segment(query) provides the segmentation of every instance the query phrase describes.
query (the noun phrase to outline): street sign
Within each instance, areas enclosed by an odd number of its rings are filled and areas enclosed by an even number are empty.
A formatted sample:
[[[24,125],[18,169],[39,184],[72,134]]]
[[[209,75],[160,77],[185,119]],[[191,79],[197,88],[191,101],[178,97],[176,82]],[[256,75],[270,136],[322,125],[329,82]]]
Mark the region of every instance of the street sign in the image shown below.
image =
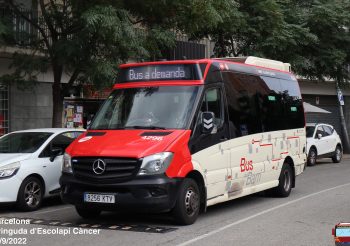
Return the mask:
[[[340,105],[344,106],[343,105],[345,104],[344,101],[343,95],[340,89],[338,87],[337,92],[338,98]]]

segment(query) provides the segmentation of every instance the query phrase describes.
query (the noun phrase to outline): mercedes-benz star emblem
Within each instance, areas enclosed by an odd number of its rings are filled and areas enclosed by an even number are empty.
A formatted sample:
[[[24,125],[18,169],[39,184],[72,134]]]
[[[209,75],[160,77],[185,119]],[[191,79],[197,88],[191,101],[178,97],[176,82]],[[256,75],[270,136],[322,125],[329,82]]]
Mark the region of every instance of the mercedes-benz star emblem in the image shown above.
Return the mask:
[[[98,159],[93,162],[93,170],[95,174],[100,175],[104,173],[106,168],[106,164],[103,160],[99,159]]]

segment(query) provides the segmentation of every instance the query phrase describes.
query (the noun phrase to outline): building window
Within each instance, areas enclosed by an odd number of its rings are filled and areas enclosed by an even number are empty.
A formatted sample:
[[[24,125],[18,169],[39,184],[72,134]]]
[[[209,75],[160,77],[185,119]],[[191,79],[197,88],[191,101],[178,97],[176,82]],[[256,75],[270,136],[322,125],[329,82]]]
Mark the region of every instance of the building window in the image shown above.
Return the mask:
[[[2,83],[0,83],[0,136],[1,136],[9,132],[9,88],[8,84]]]

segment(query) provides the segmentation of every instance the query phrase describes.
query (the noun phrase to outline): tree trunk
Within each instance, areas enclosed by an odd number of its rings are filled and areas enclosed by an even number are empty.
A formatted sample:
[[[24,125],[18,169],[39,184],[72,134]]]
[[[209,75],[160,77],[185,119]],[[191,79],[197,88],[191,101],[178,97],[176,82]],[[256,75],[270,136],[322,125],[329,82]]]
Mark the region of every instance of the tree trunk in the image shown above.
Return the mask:
[[[61,87],[60,83],[53,83],[52,87],[53,105],[52,125],[52,127],[62,127],[62,122],[63,104],[63,98],[61,94]]]
[[[220,57],[225,57],[226,55],[226,48],[224,39],[223,34],[220,34],[218,40],[218,44],[219,50],[217,56]]]
[[[62,66],[55,66],[54,64],[53,68],[54,78],[54,82],[52,86],[53,107],[52,123],[52,127],[63,127],[62,123],[63,105],[63,97],[61,87],[61,82],[62,72],[63,70]]]

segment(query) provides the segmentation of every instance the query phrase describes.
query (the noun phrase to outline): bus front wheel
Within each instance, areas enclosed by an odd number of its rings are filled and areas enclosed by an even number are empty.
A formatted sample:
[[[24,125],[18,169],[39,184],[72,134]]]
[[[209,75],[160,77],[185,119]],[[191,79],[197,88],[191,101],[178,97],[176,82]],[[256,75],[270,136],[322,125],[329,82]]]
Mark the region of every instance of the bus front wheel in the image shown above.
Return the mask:
[[[200,208],[200,194],[198,186],[195,180],[189,178],[185,178],[182,183],[179,190],[177,200],[174,208],[172,212],[175,219],[178,223],[184,225],[188,225],[193,224],[196,220],[199,214]]]

